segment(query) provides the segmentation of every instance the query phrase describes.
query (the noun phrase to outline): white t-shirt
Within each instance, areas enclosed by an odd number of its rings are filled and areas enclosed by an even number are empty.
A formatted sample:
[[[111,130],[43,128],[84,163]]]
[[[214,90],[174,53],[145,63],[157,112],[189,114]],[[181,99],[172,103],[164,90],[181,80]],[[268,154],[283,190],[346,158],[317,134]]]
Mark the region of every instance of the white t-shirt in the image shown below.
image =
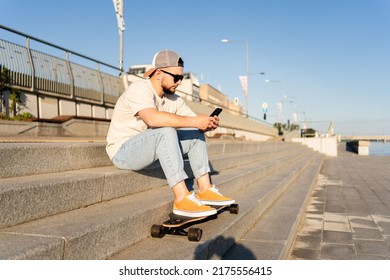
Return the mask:
[[[144,121],[136,114],[143,109],[150,108],[154,108],[158,110],[172,113],[183,116],[197,116],[184,102],[177,94],[167,94],[160,98],[154,89],[150,81],[151,80],[138,80],[140,81],[133,82],[119,98],[115,106],[107,136],[107,144],[106,149],[108,156],[112,159],[124,142],[125,142],[132,137],[144,131],[148,128]]]

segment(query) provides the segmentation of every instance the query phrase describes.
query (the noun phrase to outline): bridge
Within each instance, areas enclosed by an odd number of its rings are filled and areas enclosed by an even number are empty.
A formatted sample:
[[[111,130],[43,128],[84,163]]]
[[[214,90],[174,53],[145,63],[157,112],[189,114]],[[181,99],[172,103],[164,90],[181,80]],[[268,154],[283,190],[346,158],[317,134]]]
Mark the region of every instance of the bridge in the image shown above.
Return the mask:
[[[370,141],[385,142],[389,142],[390,140],[390,135],[365,135],[367,136],[359,135],[343,135],[345,136],[341,136],[341,140],[344,141]]]
[[[370,142],[383,142],[385,143],[390,141],[390,136],[388,135],[370,135],[366,136],[352,135],[354,136],[348,135],[350,136],[344,135],[346,136],[341,136],[341,141],[342,141],[346,142],[347,148],[353,151],[354,151],[360,155],[369,155],[369,150]]]

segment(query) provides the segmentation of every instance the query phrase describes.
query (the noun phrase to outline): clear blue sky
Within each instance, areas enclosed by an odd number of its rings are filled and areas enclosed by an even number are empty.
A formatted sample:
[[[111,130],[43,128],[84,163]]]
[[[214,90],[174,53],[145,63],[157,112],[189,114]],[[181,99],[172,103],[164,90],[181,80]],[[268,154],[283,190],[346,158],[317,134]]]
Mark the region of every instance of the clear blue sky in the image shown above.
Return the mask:
[[[125,0],[124,18],[126,25],[125,36],[124,65],[126,69],[135,64],[148,64],[158,50],[167,48],[177,51],[185,60],[185,70],[196,73],[203,82],[219,89],[231,99],[238,97],[245,104],[238,76],[245,75],[245,43],[221,43],[220,39],[247,41],[249,48],[249,72],[254,74],[249,76],[249,114],[260,119],[263,115],[261,105],[265,101],[268,105],[268,121],[272,123],[278,120],[278,109],[276,103],[284,99],[284,119],[291,119],[296,105],[300,120],[306,119],[311,127],[324,130],[333,120],[336,133],[361,135],[380,134],[390,135],[390,0],[230,0],[163,1],[159,0],[139,1]],[[112,0],[38,0],[0,0],[0,20],[1,24],[113,65],[118,65],[119,49],[119,36],[117,30],[117,22]],[[9,39],[8,34],[0,30],[0,38]],[[266,79],[276,82],[266,84]],[[266,72],[262,76],[255,73]]]

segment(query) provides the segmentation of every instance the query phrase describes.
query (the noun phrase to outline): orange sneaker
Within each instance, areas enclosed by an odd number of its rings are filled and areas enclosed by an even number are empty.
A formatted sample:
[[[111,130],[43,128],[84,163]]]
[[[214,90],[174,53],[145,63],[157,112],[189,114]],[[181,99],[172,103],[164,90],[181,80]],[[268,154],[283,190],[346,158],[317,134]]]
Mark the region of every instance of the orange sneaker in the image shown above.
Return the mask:
[[[197,195],[199,199],[203,204],[207,205],[211,205],[222,206],[229,205],[235,203],[235,200],[231,198],[223,196],[218,190],[215,185],[212,185],[207,191],[203,193],[197,192]]]
[[[195,193],[191,193],[189,192],[183,200],[179,202],[174,202],[173,209],[173,213],[177,215],[189,217],[201,217],[213,215],[217,213],[217,210],[204,204],[200,202]]]

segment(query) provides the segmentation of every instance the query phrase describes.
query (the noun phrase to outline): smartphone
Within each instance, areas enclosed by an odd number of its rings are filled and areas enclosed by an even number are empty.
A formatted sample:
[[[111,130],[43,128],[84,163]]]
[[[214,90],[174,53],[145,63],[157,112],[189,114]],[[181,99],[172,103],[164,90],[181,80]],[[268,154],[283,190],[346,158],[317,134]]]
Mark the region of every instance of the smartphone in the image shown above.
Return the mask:
[[[210,115],[211,117],[216,116],[217,116],[221,113],[223,109],[221,108],[216,108]]]

